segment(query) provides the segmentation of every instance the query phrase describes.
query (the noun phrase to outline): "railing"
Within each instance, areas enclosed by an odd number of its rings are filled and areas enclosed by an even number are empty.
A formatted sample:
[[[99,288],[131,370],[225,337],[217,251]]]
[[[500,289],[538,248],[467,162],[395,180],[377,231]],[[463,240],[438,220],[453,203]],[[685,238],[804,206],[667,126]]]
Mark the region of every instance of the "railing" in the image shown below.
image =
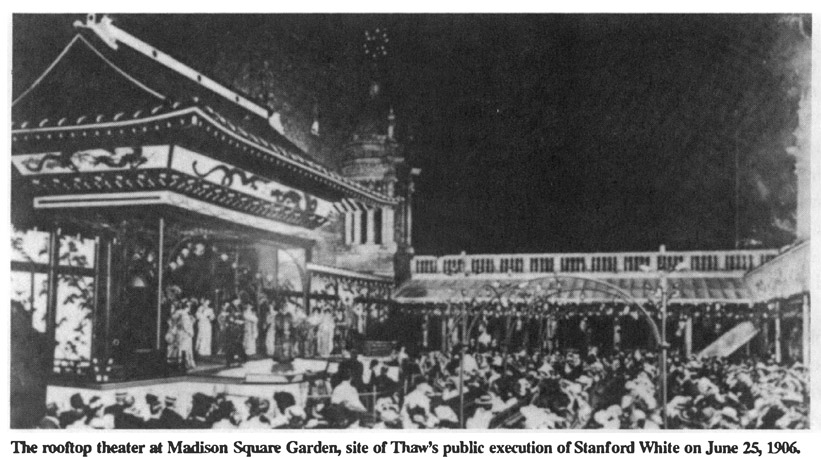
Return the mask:
[[[666,251],[648,252],[540,254],[523,254],[479,255],[415,256],[412,261],[412,271],[414,275],[451,275],[468,273],[472,275],[513,274],[590,273],[626,273],[641,272],[644,265],[651,270],[672,270],[681,264],[690,272],[729,272],[750,271],[775,257],[779,251],[774,249],[761,250],[693,251],[670,252]]]

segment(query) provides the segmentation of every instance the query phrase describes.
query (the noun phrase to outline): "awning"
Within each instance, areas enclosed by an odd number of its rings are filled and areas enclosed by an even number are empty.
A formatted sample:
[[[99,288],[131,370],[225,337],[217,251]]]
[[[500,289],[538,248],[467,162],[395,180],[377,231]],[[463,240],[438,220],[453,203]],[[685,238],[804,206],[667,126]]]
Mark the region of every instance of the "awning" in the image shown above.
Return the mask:
[[[578,278],[574,277],[539,280],[545,286],[542,290],[542,295],[555,302],[588,303],[624,302],[610,285],[627,294],[639,302],[651,300],[659,288],[660,282],[658,278],[635,276],[620,276],[614,277]],[[501,290],[498,286],[499,281],[485,278],[458,277],[454,278],[424,278],[410,279],[397,288],[393,297],[397,302],[407,304],[435,304],[458,300],[463,297],[470,298],[491,298],[490,288]],[[723,276],[682,276],[668,278],[668,287],[677,291],[669,302],[683,304],[720,303],[752,303],[751,295],[742,278]]]
[[[720,357],[726,357],[731,355],[742,346],[751,340],[758,332],[753,323],[746,321],[739,324],[702,350],[698,355],[699,358]]]

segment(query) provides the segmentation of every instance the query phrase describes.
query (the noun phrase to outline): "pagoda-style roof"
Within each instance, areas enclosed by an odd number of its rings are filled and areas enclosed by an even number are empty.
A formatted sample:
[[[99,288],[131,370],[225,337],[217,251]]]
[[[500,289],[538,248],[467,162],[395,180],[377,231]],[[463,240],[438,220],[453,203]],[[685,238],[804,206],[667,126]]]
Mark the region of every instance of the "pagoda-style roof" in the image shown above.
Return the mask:
[[[351,199],[374,205],[395,205],[399,200],[349,180],[316,161],[277,132],[266,117],[266,109],[209,79],[103,20],[96,25],[109,32],[114,32],[117,39],[113,44],[90,20],[95,33],[81,31],[36,81],[12,102],[12,135],[14,155],[48,151],[65,151],[69,145],[76,151],[108,145],[115,146],[172,143],[204,154],[228,165],[312,194],[332,202]],[[43,163],[59,163],[52,158]]]

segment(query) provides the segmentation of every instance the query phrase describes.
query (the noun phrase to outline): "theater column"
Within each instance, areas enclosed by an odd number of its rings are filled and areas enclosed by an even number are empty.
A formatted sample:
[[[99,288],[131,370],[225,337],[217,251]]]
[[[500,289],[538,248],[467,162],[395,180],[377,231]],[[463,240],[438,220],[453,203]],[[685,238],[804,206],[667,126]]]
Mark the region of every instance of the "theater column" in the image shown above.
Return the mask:
[[[344,214],[344,245],[353,245],[353,224],[354,214],[348,210]]]
[[[368,207],[366,211],[366,240],[363,241],[364,244],[375,244],[375,209],[372,207]]]
[[[158,254],[157,265],[157,296],[156,321],[155,350],[161,350],[162,346],[162,317],[164,280],[163,276],[164,272],[164,265],[165,223],[164,217],[160,217],[158,221],[158,237],[157,250]],[[219,307],[218,302],[213,305]]]
[[[382,242],[383,245],[390,246],[394,241],[394,209],[391,207],[385,207],[382,211]]]
[[[52,366],[47,368],[49,374],[53,373],[54,357],[54,351],[56,347],[56,316],[58,301],[57,297],[58,295],[59,282],[57,268],[59,264],[59,260],[61,229],[55,226],[50,232],[48,248],[48,265],[47,288],[46,321],[46,340],[49,346],[49,358],[52,362]]]
[[[352,245],[357,245],[362,244],[366,241],[362,240],[361,233],[362,233],[361,226],[362,219],[361,216],[362,211],[354,211],[352,215],[353,222]]]
[[[685,323],[684,335],[685,355],[686,359],[690,357],[692,353],[692,341],[693,321],[692,317],[688,316]]]

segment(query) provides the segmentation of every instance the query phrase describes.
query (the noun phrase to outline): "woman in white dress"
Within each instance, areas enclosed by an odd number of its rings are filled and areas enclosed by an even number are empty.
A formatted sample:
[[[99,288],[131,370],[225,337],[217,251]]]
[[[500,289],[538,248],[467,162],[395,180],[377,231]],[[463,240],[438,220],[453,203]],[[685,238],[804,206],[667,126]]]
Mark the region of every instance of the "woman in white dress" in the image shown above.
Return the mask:
[[[335,329],[335,321],[330,309],[325,309],[319,328],[317,337],[318,349],[317,349],[320,356],[327,357],[332,353],[333,347],[333,340]]]
[[[276,345],[276,318],[278,313],[273,303],[268,305],[268,310],[265,324],[266,328],[265,343],[266,352],[267,356],[274,356]]]
[[[199,356],[211,356],[212,351],[212,323],[215,319],[215,314],[210,304],[209,300],[205,299],[196,312],[197,326],[196,351]]]
[[[251,356],[257,354],[258,322],[258,318],[251,304],[247,304],[243,316],[244,322],[243,345],[246,355]]]
[[[186,369],[190,369],[196,367],[193,354],[194,320],[190,313],[188,303],[184,303],[179,312],[177,335],[178,345],[181,355],[184,359]]]

